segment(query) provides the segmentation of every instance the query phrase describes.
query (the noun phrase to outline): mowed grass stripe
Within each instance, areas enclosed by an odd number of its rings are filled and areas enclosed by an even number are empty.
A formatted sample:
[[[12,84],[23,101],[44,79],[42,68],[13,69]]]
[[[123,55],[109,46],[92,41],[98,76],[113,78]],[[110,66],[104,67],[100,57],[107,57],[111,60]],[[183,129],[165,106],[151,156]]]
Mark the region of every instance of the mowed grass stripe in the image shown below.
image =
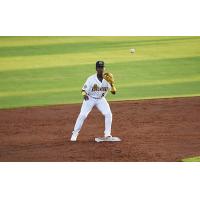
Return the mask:
[[[116,40],[118,42],[130,42],[130,41],[134,42],[138,42],[143,41],[143,42],[147,41],[163,41],[163,40],[167,42],[169,41],[188,40],[193,40],[199,38],[200,38],[199,36],[194,37],[192,36],[186,36],[182,37],[176,36],[164,36],[160,37],[154,36],[147,36],[149,37],[139,36],[135,37],[129,36],[124,37],[122,36],[113,36],[115,37],[109,36],[66,36],[68,37],[62,36],[52,36],[54,37],[48,36],[41,36],[36,37],[26,36],[17,37],[13,36],[3,36],[1,37],[0,38],[0,47],[11,47],[32,46],[46,45],[57,44],[61,44],[65,43],[70,44],[83,43],[110,42],[114,41],[116,44]]]
[[[152,86],[154,87],[160,85],[158,86],[170,85],[186,83],[190,83],[195,82],[195,84],[199,82],[200,82],[200,76],[196,76],[198,77],[193,77],[187,80],[185,79],[181,79],[163,80],[159,80],[155,81],[147,82],[140,83],[140,82],[133,84],[119,84],[121,85],[117,87],[118,89],[118,91],[124,90],[124,88],[126,88],[130,90],[134,90],[134,88],[137,88],[147,86]],[[0,97],[17,96],[23,96],[39,94],[48,93],[48,94],[53,93],[70,92],[74,91],[75,92],[81,91],[81,87],[74,87],[66,88],[67,87],[63,88],[46,89],[42,89],[21,91],[2,92],[0,93]],[[197,92],[200,88],[199,86]],[[200,94],[200,92],[198,93]]]
[[[14,96],[8,97],[2,97],[0,98],[0,102],[1,108],[15,108],[19,107],[38,106],[60,104],[72,103],[76,103],[81,102],[80,94],[80,90],[79,92],[69,91],[65,91],[63,92],[37,93],[30,95],[23,96],[23,95]]]

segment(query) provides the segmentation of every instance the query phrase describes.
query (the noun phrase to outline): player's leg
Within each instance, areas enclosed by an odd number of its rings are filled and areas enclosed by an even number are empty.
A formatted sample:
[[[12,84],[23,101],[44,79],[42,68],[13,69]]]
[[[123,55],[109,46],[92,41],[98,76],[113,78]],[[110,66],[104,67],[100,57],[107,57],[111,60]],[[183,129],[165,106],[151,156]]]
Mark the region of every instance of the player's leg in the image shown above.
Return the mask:
[[[95,103],[93,99],[92,98],[88,98],[90,99],[86,101],[84,100],[82,105],[80,113],[76,121],[73,132],[72,131],[71,141],[76,141],[76,140],[78,136],[82,126],[85,120],[92,109]]]
[[[104,116],[105,118],[105,125],[104,136],[106,137],[111,136],[111,132],[112,120],[112,113],[109,105],[106,99],[104,98],[103,98],[99,100],[96,105],[97,107]]]

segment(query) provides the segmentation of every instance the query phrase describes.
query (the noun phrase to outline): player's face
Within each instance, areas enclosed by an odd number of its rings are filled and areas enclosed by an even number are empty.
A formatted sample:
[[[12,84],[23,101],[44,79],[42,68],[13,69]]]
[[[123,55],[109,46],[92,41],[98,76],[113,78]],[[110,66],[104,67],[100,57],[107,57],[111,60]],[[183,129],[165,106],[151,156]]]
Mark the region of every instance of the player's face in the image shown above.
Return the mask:
[[[104,67],[98,67],[96,68],[97,74],[103,74],[104,70]]]

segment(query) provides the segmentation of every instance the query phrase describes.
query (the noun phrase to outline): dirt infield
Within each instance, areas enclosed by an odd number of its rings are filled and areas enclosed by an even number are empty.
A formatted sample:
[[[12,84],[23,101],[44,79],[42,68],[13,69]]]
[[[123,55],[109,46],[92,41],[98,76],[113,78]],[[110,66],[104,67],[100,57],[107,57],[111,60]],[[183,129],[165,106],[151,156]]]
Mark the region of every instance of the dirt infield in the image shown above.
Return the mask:
[[[196,156],[200,156],[200,97],[194,97],[190,98],[178,98],[168,99],[148,100],[132,101],[114,102],[110,103],[113,114],[113,126],[112,131],[113,135],[121,137],[122,142],[116,143],[94,143],[94,137],[103,135],[104,123],[104,117],[95,109],[91,112],[84,125],[79,137],[79,141],[75,143],[69,142],[70,135],[81,106],[80,104],[70,105],[63,105],[43,107],[24,108],[5,110],[0,110],[0,161],[178,161],[185,157]]]

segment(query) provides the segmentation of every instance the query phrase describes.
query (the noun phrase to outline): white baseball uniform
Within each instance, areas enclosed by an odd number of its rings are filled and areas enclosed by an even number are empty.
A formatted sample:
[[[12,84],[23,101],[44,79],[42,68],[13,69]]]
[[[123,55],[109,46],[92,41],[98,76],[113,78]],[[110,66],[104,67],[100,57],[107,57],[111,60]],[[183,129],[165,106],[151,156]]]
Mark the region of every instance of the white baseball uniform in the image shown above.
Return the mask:
[[[95,75],[90,76],[85,83],[82,88],[87,94],[89,98],[88,100],[84,100],[82,105],[81,110],[74,127],[73,134],[77,135],[78,137],[79,131],[80,131],[85,119],[86,119],[88,115],[94,106],[96,106],[101,113],[105,116],[105,129],[104,133],[105,137],[110,136],[112,136],[111,135],[112,115],[109,104],[105,98],[106,95],[111,88],[111,86],[104,78],[101,83],[97,77],[97,74],[93,74]]]

